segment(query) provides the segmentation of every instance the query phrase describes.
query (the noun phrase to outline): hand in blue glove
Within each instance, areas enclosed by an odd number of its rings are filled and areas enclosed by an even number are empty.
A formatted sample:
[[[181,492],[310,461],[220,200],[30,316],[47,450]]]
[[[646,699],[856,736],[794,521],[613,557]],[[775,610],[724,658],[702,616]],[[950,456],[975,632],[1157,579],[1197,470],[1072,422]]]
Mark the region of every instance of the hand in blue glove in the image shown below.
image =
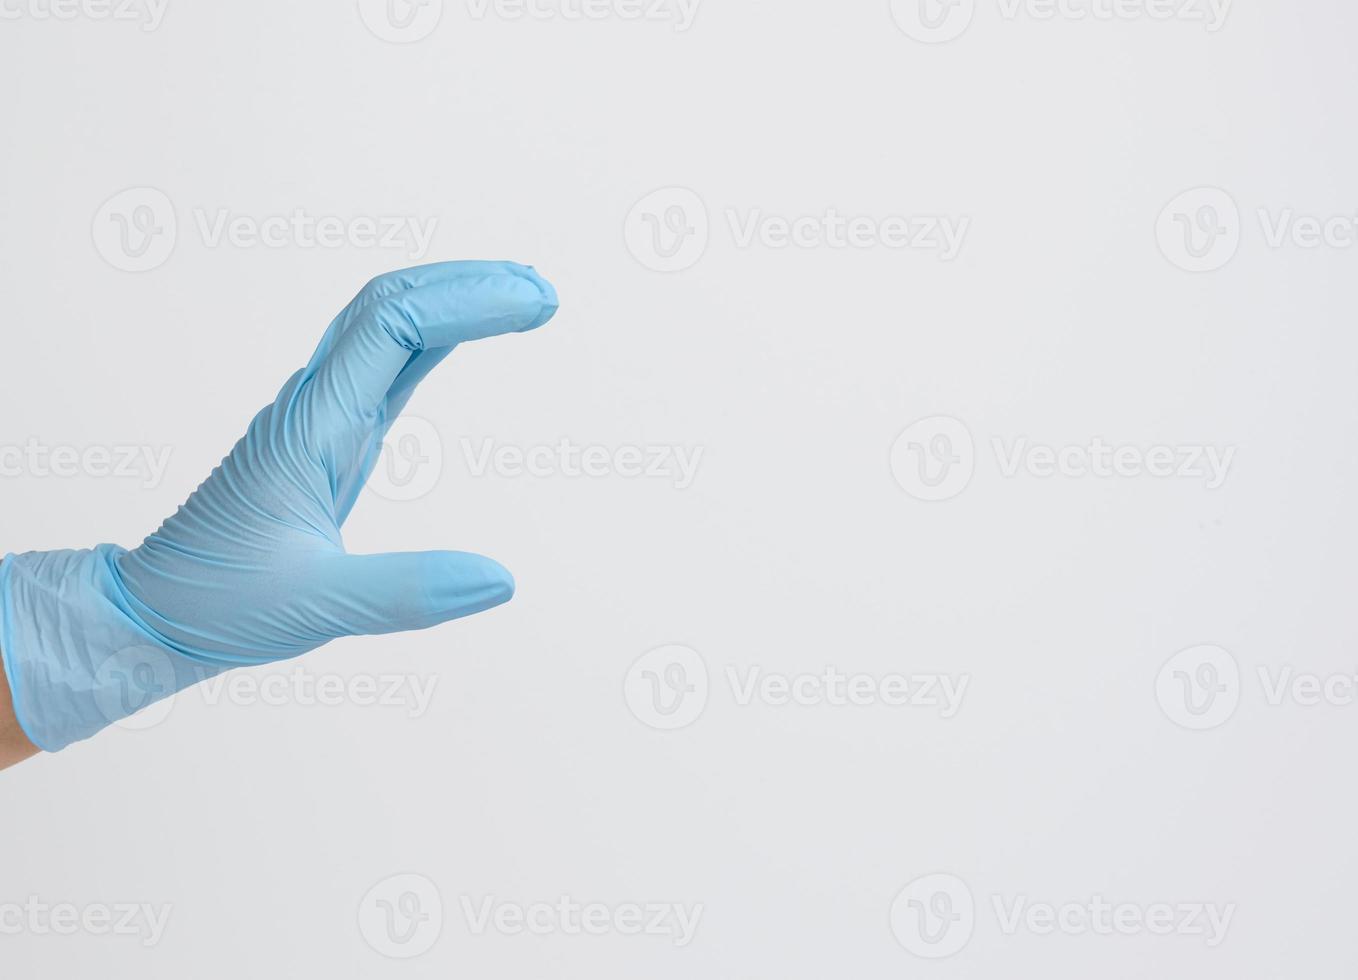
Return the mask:
[[[529,267],[500,262],[453,262],[385,274],[369,284],[332,323],[311,361],[252,422],[246,435],[184,506],[135,551],[104,544],[90,550],[9,555],[0,566],[0,644],[19,722],[34,745],[53,752],[221,670],[296,657],[338,637],[421,629],[493,607],[510,599],[515,585],[507,570],[488,558],[456,551],[362,556],[347,554],[339,531],[380,455],[383,437],[419,382],[460,342],[533,329],[546,323],[558,309],[554,289]]]

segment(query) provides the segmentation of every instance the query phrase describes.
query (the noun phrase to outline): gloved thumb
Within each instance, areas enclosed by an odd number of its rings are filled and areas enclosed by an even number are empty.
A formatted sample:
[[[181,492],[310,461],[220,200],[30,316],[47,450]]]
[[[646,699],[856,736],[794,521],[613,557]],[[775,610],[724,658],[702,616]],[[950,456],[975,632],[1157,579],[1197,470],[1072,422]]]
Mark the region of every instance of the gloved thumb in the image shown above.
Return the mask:
[[[327,561],[320,574],[321,601],[336,636],[383,634],[428,628],[450,620],[480,612],[509,601],[515,590],[514,580],[506,568],[491,559],[471,553],[438,551],[371,555],[339,555]]]

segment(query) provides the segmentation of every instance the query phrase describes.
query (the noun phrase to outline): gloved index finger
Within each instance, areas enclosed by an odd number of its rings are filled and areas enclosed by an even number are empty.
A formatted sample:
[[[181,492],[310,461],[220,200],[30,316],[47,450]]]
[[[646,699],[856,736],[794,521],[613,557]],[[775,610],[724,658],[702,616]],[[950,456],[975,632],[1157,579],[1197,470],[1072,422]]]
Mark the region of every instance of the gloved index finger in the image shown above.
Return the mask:
[[[313,372],[331,352],[338,341],[355,323],[359,315],[373,303],[405,291],[458,278],[469,278],[500,273],[537,275],[531,267],[504,261],[459,260],[427,264],[385,273],[370,280],[333,320],[314,353],[308,366],[308,371]]]
[[[322,356],[312,380],[320,407],[348,419],[370,417],[382,407],[394,384],[416,354],[436,352],[462,342],[512,332],[524,332],[545,324],[555,314],[558,300],[554,288],[531,268],[507,263],[480,263],[483,268],[371,299],[359,309]]]

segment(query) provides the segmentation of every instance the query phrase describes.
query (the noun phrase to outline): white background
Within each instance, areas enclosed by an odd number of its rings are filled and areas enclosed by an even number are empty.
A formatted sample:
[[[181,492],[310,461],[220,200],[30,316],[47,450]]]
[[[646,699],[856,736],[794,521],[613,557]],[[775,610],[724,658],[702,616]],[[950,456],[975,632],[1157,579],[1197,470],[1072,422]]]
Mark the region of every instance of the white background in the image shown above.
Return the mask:
[[[410,405],[436,429],[433,487],[413,501],[367,495],[345,530],[352,551],[454,547],[495,556],[517,575],[512,604],[423,634],[339,642],[300,662],[308,674],[436,677],[428,712],[353,703],[213,704],[187,691],[160,725],[102,736],[0,774],[0,905],[171,906],[160,942],[23,924],[0,935],[0,966],[17,976],[650,978],[1352,976],[1354,711],[1343,697],[1271,705],[1257,673],[1354,674],[1354,272],[1358,248],[1270,246],[1257,212],[1354,219],[1358,204],[1352,115],[1358,9],[1340,0],[1238,3],[1218,30],[1127,6],[1112,20],[979,3],[961,35],[940,44],[912,39],[910,4],[705,0],[693,23],[625,18],[626,0],[592,20],[567,0],[530,15],[447,0],[435,29],[413,44],[384,41],[353,1],[171,3],[157,28],[88,11],[50,20],[45,0],[5,0],[0,25],[0,285],[4,286],[0,445],[170,447],[164,479],[55,475],[27,464],[0,479],[0,547],[12,551],[137,542],[185,498],[310,352],[330,318],[372,274],[430,259],[506,258],[533,264],[560,289],[561,314],[544,330],[460,349]],[[955,717],[926,706],[740,705],[726,675],[757,666],[770,673],[965,674],[970,685]],[[657,936],[475,933],[460,903],[675,902],[704,907],[693,943]],[[926,249],[741,246],[729,217],[824,215],[966,217],[966,242],[951,262]],[[210,244],[194,213],[266,216],[437,218],[431,250]],[[1040,444],[1234,448],[1229,478],[1006,474],[991,446]],[[472,474],[461,439],[474,445],[701,448],[694,485],[648,477]],[[1189,934],[1006,931],[993,905],[1090,903],[1235,906],[1224,942]],[[660,731],[629,710],[623,687],[638,657],[672,643],[695,650],[710,674],[707,707],[688,728]],[[959,420],[973,441],[974,476],[950,500],[926,502],[892,474],[893,445],[909,425],[939,415]],[[917,957],[892,903],[911,881],[954,875],[973,895],[975,932],[950,959]],[[164,261],[143,273],[118,269],[95,216],[110,197],[142,186],[172,201],[178,232]],[[406,873],[424,877],[443,899],[431,947],[417,958],[392,959],[362,902],[373,886]],[[1197,731],[1156,676],[1179,650],[1219,646],[1238,667],[1233,716]],[[687,269],[658,273],[633,205],[671,186],[692,190],[708,218],[708,246]],[[1239,212],[1215,211],[1234,257],[1202,273],[1156,229],[1167,203],[1200,186],[1226,193]]]

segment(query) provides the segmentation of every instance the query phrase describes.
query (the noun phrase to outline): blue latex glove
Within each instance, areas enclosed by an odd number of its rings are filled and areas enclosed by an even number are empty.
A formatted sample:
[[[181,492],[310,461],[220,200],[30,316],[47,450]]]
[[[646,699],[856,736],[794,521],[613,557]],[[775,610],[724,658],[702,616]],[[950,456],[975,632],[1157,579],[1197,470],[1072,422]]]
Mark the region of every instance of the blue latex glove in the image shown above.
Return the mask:
[[[337,637],[422,629],[506,602],[515,588],[510,574],[493,560],[467,553],[439,552],[361,556],[346,553],[339,531],[380,455],[383,437],[417,385],[459,342],[538,328],[556,313],[554,289],[529,267],[495,261],[431,264],[373,280],[332,323],[310,363],[287,382],[275,402],[255,417],[243,439],[180,510],[133,552],[105,544],[90,550],[9,555],[0,566],[0,644],[19,722],[36,746],[53,752],[182,689],[232,667],[263,664],[301,655]]]

